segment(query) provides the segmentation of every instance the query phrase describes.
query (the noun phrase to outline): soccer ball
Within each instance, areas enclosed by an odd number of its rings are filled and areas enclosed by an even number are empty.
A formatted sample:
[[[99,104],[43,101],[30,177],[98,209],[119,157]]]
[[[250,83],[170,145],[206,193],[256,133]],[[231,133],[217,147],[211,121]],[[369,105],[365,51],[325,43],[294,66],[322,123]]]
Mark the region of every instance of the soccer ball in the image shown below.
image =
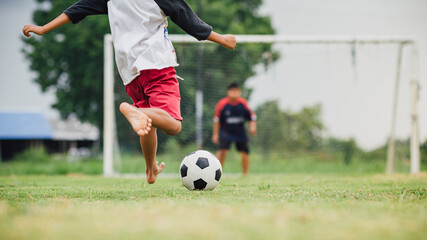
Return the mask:
[[[222,174],[222,168],[220,162],[216,157],[216,156],[209,152],[204,150],[198,150],[187,155],[183,160],[180,166],[180,172],[181,180],[185,187],[190,190],[211,190],[215,188],[218,184],[221,178]]]

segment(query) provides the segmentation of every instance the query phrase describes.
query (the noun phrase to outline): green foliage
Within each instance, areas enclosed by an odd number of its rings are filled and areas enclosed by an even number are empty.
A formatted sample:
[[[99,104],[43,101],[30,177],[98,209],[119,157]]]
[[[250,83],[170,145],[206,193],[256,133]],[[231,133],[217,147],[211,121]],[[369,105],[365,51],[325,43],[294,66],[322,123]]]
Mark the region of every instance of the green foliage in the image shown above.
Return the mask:
[[[264,0],[219,0],[215,1],[205,0],[185,0],[203,20],[214,27],[214,31],[221,33],[246,34],[270,34],[274,33],[271,23],[270,17],[266,16],[259,16],[258,11]],[[170,33],[185,33],[172,23],[169,28]]]
[[[228,83],[237,82],[243,85],[246,80],[255,74],[253,67],[263,61],[262,54],[271,51],[271,44],[238,44],[235,50],[231,51],[218,45],[210,44],[199,45],[191,44],[180,44],[174,43],[180,65],[177,69],[178,74],[186,80],[180,81],[181,103],[181,109],[184,120],[182,124],[184,129],[178,136],[174,136],[182,146],[194,143],[195,135],[194,121],[195,117],[195,105],[196,89],[204,92],[203,123],[204,148],[212,148],[213,146],[210,140],[212,129],[212,119],[217,101],[225,96]],[[196,0],[189,0],[188,2],[202,19],[214,27],[214,31],[221,33],[246,34],[274,34],[269,17],[258,16],[258,8],[262,5],[262,0],[239,1],[227,0],[213,1],[201,0],[199,7]],[[171,22],[169,28],[169,34],[183,34],[182,30]],[[162,136],[159,141],[168,141],[168,137]],[[161,143],[159,152],[165,151]]]
[[[351,138],[347,140],[343,140],[335,138],[331,138],[329,139],[328,140],[327,147],[329,151],[336,152],[342,152],[343,154],[343,161],[346,165],[350,164],[353,158],[355,153],[360,153],[361,151],[358,147],[356,141],[352,138]]]
[[[425,140],[424,143],[423,142],[420,148],[421,161],[423,165],[427,164],[427,140]]]
[[[26,45],[24,53],[31,63],[30,69],[38,74],[35,79],[43,91],[50,89],[56,91],[57,101],[53,107],[59,110],[63,118],[73,114],[81,120],[90,122],[102,128],[103,104],[103,73],[102,69],[103,57],[103,35],[110,32],[107,16],[89,16],[77,25],[68,24],[41,37],[24,38]],[[181,146],[187,145],[194,142],[195,94],[197,87],[216,99],[205,98],[205,122],[211,122],[215,101],[225,94],[226,84],[218,86],[217,80],[227,79],[228,82],[236,81],[242,83],[249,77],[254,75],[253,66],[262,61],[261,55],[271,49],[270,45],[257,45],[245,44],[238,46],[234,52],[216,45],[203,46],[175,44],[180,64],[178,74],[184,77],[185,81],[181,83],[183,125],[184,130],[177,138]],[[222,33],[247,34],[274,34],[269,17],[259,16],[258,9],[262,5],[262,0],[222,0],[214,1],[200,0],[198,7],[196,0],[187,1],[206,22],[213,26],[215,31]],[[50,3],[50,8],[45,8],[35,11],[33,17],[35,24],[43,25],[53,19],[77,0],[36,0],[41,3]],[[138,140],[134,134],[128,134],[128,124],[125,119],[118,114],[118,128],[125,133],[124,138],[132,138],[133,145],[126,149],[132,152],[139,151]],[[116,88],[120,94],[117,97],[117,104],[121,101],[131,101],[125,93],[121,82],[116,82]],[[176,25],[170,22],[169,33],[184,33]],[[164,150],[163,143],[169,140],[164,136],[160,136],[159,153]],[[211,128],[210,124],[206,126],[205,142],[209,142]],[[228,62],[229,64],[216,65],[211,62],[221,63]]]
[[[13,161],[21,161],[31,163],[31,164],[36,163],[44,163],[48,162],[51,158],[44,148],[42,147],[38,147],[40,148],[29,148],[23,152],[14,157]]]
[[[358,173],[362,174],[373,173],[380,173],[384,172],[385,166],[385,159],[382,153],[378,156],[371,152],[363,152],[359,150],[355,151],[349,164],[344,163],[345,152],[340,149],[327,151],[324,149],[316,151],[280,152],[274,151],[270,153],[268,158],[265,157],[265,153],[255,150],[251,152],[251,160],[250,173]],[[102,160],[97,158],[81,159],[70,159],[65,155],[59,155],[49,156],[43,151],[37,151],[32,153],[28,150],[16,158],[12,161],[0,163],[0,175],[26,175],[30,174],[59,175],[77,173],[89,174],[90,175],[102,173]],[[165,144],[167,151],[158,155],[157,161],[167,163],[163,173],[177,174],[182,159],[190,152],[197,148],[193,145],[188,145],[183,148],[173,139]],[[145,172],[145,163],[142,155],[138,152],[133,154],[129,153],[121,155],[121,163],[116,169],[123,173],[133,173],[140,174]],[[229,154],[224,168],[224,172],[229,173],[241,173],[240,154],[232,149]],[[408,172],[408,166],[398,162],[396,170],[399,172]],[[427,169],[427,165],[422,165],[422,172]]]
[[[285,111],[281,110],[277,101],[270,101],[259,106],[256,111],[258,117],[257,124],[259,127],[259,135],[254,139],[255,145],[259,147],[262,150],[267,158],[269,154],[272,150],[280,151],[287,151],[291,152],[300,151],[316,151],[322,147],[322,135],[324,127],[321,117],[321,105],[315,105],[311,107],[304,107],[300,112]]]
[[[269,153],[273,150],[283,149],[285,144],[285,138],[290,136],[285,136],[285,127],[283,123],[284,119],[279,108],[277,100],[271,102],[267,102],[260,106],[256,109],[258,130],[258,134],[256,138],[254,138],[254,145],[260,148],[266,158],[268,158]]]
[[[55,91],[57,100],[53,107],[59,110],[62,117],[66,117],[72,114],[82,120],[91,122],[99,126],[102,124],[103,108],[103,72],[102,68],[103,58],[103,44],[104,34],[109,33],[109,26],[107,16],[91,16],[75,26],[68,24],[41,37],[34,36],[30,38],[22,38],[26,45],[23,51],[31,64],[30,69],[37,73],[35,80],[40,86],[43,91],[51,90]],[[33,22],[38,25],[43,25],[55,18],[71,5],[77,1],[73,0],[62,0],[58,1],[46,0],[36,0],[41,3],[46,4],[51,8],[41,8],[35,11],[33,15]]]
[[[48,175],[61,175],[73,173],[94,174],[102,174],[102,160],[96,158],[80,159],[70,159],[65,155],[49,155],[44,148],[37,148],[35,149],[29,149],[18,155],[12,161],[0,163],[0,175],[31,175],[35,174]]]

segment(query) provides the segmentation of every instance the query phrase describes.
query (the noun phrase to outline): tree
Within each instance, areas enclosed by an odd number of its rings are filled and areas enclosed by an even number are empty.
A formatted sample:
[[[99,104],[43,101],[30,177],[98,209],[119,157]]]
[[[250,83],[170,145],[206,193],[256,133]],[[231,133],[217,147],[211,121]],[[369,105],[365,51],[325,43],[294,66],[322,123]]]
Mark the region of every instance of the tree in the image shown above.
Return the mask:
[[[27,58],[31,62],[30,69],[37,73],[35,80],[44,92],[50,89],[56,90],[57,102],[52,106],[58,110],[63,118],[73,114],[83,121],[88,121],[102,128],[103,104],[103,73],[102,69],[103,57],[103,35],[110,32],[107,16],[89,16],[76,26],[68,24],[42,37],[24,38],[25,45],[24,52]],[[182,107],[183,118],[188,120],[183,122],[183,129],[187,129],[178,136],[179,143],[184,144],[194,141],[193,121],[187,121],[194,118],[194,102],[198,65],[202,69],[198,76],[205,81],[199,83],[203,91],[208,92],[218,100],[226,90],[226,84],[215,86],[215,79],[226,78],[228,82],[236,81],[243,84],[246,79],[254,74],[253,67],[262,61],[261,55],[271,49],[271,45],[267,44],[262,45],[246,44],[240,45],[234,52],[215,45],[208,45],[198,48],[181,44],[175,45],[181,65],[178,69],[179,74],[185,76],[185,81],[181,83]],[[247,34],[274,34],[270,18],[257,15],[258,8],[262,5],[262,0],[219,0],[215,1],[201,0],[188,0],[189,5],[193,7],[203,19],[214,27],[215,31],[222,33]],[[49,9],[43,8],[34,11],[33,18],[35,24],[42,25],[50,21],[77,0],[36,0],[37,2],[50,5]],[[215,101],[207,99],[205,110],[205,122],[210,123],[212,117]],[[170,21],[169,33],[183,33],[180,29]],[[218,62],[230,62],[225,67],[219,68],[208,61],[214,60]],[[203,56],[203,62],[198,64],[199,56]],[[208,133],[211,128],[210,124],[206,124]],[[118,98],[129,100],[125,95]],[[205,134],[207,140],[209,135]]]
[[[43,92],[52,89],[56,92],[56,102],[52,107],[58,109],[62,117],[66,117],[72,114],[76,115],[79,119],[93,123],[100,126],[103,112],[102,110],[103,102],[103,73],[102,69],[103,57],[103,38],[104,34],[109,32],[108,20],[106,16],[93,16],[79,23],[78,27],[68,24],[41,37],[33,36],[34,37],[24,39],[26,46],[23,51],[29,61],[31,62],[30,69],[37,73],[35,80],[40,86]],[[60,1],[46,0],[36,0],[40,3],[50,3],[50,8],[46,10],[45,8],[36,10],[33,15],[33,21],[39,25],[43,25],[56,17],[68,7],[76,1],[72,0],[64,0]]]
[[[264,154],[267,157],[270,152],[275,151],[284,152],[307,151],[312,151],[320,149],[323,141],[322,136],[324,128],[324,125],[321,119],[321,105],[318,104],[310,107],[305,107],[298,112],[293,112],[289,110],[284,111],[280,109],[277,101],[269,101],[257,107],[256,111],[258,118],[259,131],[258,135],[255,139],[256,146],[258,146]]]
[[[420,148],[421,161],[423,164],[427,163],[427,138],[422,144]]]
[[[353,138],[347,139],[343,139],[333,138],[334,137],[327,139],[327,144],[326,146],[328,150],[335,152],[342,152],[343,162],[344,164],[348,165],[351,163],[355,153],[364,153],[359,148],[355,139]],[[370,158],[368,153],[365,158]]]
[[[291,143],[293,149],[317,150],[321,147],[322,143],[322,132],[324,128],[324,125],[321,119],[321,104],[317,104],[311,107],[304,107],[300,112],[294,113],[288,112],[283,114],[288,115],[288,123],[292,128],[293,141],[289,142]]]
[[[279,151],[282,150],[288,146],[289,132],[286,130],[289,129],[289,125],[285,124],[285,119],[280,109],[277,101],[269,101],[257,107],[256,112],[258,119],[257,118],[258,132],[256,138],[254,138],[255,145],[259,148],[265,158],[267,158],[271,152],[275,150]]]

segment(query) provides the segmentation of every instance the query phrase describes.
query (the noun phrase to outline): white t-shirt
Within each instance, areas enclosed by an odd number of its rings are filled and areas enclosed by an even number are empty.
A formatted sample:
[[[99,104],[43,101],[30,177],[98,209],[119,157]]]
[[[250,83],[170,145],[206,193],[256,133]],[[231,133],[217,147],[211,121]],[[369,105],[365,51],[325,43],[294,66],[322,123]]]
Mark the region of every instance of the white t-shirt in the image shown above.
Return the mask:
[[[115,51],[115,56],[117,67],[125,85],[131,82],[134,78],[138,76],[141,70],[152,69],[162,69],[168,67],[174,67],[178,65],[174,48],[171,42],[167,37],[167,27],[168,23],[167,16],[163,15],[161,10],[157,4],[153,1],[117,0],[109,0],[108,5],[109,20]],[[137,22],[136,19],[142,19]],[[145,18],[150,21],[144,21]]]
[[[154,69],[162,69],[168,67],[174,67],[178,66],[175,50],[171,42],[168,38],[167,28],[168,24],[167,16],[185,31],[200,40],[206,40],[212,31],[212,27],[203,22],[191,9],[183,0],[81,0],[64,11],[73,23],[77,23],[87,16],[97,14],[108,14],[115,51],[115,56],[117,67],[124,84],[128,84],[139,75],[141,70]]]

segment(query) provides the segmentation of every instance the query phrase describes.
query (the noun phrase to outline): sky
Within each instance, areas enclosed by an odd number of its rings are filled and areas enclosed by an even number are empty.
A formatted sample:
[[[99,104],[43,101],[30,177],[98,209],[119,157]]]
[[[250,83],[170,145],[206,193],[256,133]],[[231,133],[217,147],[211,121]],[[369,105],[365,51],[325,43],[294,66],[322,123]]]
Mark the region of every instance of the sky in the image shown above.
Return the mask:
[[[321,103],[323,108],[323,119],[327,126],[327,130],[330,135],[346,138],[354,137],[363,148],[371,149],[384,144],[390,132],[393,89],[396,69],[397,46],[364,46],[356,45],[356,56],[354,65],[350,46],[341,45],[335,46],[280,45],[274,48],[281,53],[281,59],[266,71],[260,68],[256,77],[248,80],[247,85],[255,89],[250,103],[254,106],[266,100],[278,100],[282,108],[297,111],[305,106]],[[297,0],[265,0],[259,14],[271,16],[273,25],[279,35],[417,35],[420,43],[420,72],[421,96],[419,108],[420,118],[421,140],[427,139],[427,107],[427,26],[427,1],[423,0]],[[0,23],[2,27],[0,42],[0,109],[42,111],[50,118],[55,118],[59,115],[49,107],[55,102],[54,92],[42,93],[37,84],[33,82],[34,73],[29,70],[29,63],[21,52],[23,44],[20,38],[23,25],[31,23],[32,13],[37,6],[34,0],[0,0]],[[397,136],[404,138],[409,136],[410,126],[410,49],[405,49],[403,54],[402,73],[399,96],[397,128]]]
[[[0,61],[0,110],[21,111],[19,110],[39,111],[44,112],[46,116],[51,118],[59,115],[49,107],[54,103],[55,99],[54,93],[42,94],[37,84],[32,81],[35,75],[29,69],[29,61],[25,60],[24,54],[20,53],[23,46],[21,39],[22,34],[21,29],[26,24],[30,24],[32,19],[32,13],[36,7],[35,0],[0,0],[0,23],[3,30],[1,34],[0,43],[0,50],[1,54]]]
[[[255,90],[249,102],[255,106],[267,100],[278,100],[282,109],[297,111],[303,107],[322,103],[323,117],[329,135],[345,138],[353,137],[364,149],[372,149],[385,144],[391,131],[392,104],[397,62],[397,45],[356,45],[354,62],[351,54],[352,48],[347,45],[276,45],[276,49],[281,53],[281,59],[266,71],[262,67],[258,71],[258,75],[246,83]],[[364,35],[415,35],[419,37],[420,61],[420,101],[419,105],[420,123],[420,137],[422,141],[427,138],[427,121],[426,117],[427,95],[427,67],[427,0],[366,0],[350,1],[328,0],[317,1],[313,0],[265,0],[260,14],[270,15],[278,35],[343,35],[347,36]],[[405,47],[403,53],[401,77],[398,99],[396,136],[405,140],[409,137],[411,124],[410,112],[411,108],[411,90],[410,86],[411,74],[411,48]]]

